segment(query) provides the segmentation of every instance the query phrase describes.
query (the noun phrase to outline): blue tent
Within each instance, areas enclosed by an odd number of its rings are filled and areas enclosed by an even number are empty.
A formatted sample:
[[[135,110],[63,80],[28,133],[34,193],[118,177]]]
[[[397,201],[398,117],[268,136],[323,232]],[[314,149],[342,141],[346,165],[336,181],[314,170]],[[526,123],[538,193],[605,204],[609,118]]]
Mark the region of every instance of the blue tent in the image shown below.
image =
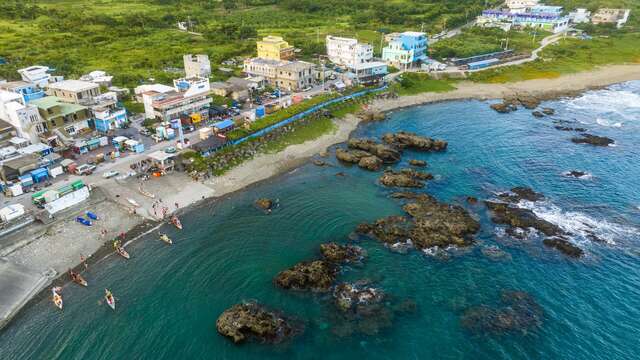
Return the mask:
[[[47,180],[49,176],[47,168],[40,168],[30,172],[32,178],[34,183],[38,183]]]
[[[217,129],[217,131],[226,131],[231,129],[234,125],[235,124],[233,120],[232,119],[228,119],[213,124],[213,127]]]

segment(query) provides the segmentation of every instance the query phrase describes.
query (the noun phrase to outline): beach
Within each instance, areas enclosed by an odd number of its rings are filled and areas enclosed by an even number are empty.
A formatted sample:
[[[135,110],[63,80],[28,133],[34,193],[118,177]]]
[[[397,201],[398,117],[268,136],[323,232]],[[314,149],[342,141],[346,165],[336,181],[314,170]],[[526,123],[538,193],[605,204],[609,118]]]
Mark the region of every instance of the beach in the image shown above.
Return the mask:
[[[362,120],[353,114],[335,120],[336,128],[334,132],[304,143],[290,146],[277,153],[261,154],[220,176],[211,178],[202,182],[196,182],[184,173],[175,173],[145,182],[145,190],[155,196],[151,198],[138,191],[138,182],[134,179],[119,181],[111,179],[99,179],[93,182],[95,202],[90,205],[103,219],[90,228],[75,223],[73,216],[60,220],[40,233],[4,255],[7,260],[36,271],[63,274],[69,269],[79,266],[81,255],[90,256],[89,265],[113,255],[110,245],[112,239],[122,233],[126,234],[126,242],[136,239],[139,235],[153,230],[160,222],[158,216],[153,214],[152,205],[160,200],[170,213],[177,212],[199,202],[223,197],[299,166],[332,145],[346,141]],[[505,84],[481,84],[465,82],[458,83],[456,90],[442,93],[428,93],[385,100],[376,100],[368,106],[370,111],[388,112],[396,109],[437,102],[466,99],[495,99],[517,94],[527,94],[546,99],[576,95],[583,91],[631,80],[640,80],[640,65],[619,65],[599,69],[589,72],[568,75],[553,79],[544,79]],[[129,199],[133,200],[141,206],[132,214],[133,207]],[[66,276],[61,276],[58,281],[66,281]]]

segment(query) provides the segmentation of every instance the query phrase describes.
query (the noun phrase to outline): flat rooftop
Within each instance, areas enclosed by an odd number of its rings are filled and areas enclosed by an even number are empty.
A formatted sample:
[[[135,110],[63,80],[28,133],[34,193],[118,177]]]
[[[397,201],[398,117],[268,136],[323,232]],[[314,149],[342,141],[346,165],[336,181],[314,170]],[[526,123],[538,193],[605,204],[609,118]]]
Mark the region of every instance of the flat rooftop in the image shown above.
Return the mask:
[[[100,86],[91,82],[79,80],[64,80],[62,81],[53,83],[48,85],[47,87],[52,89],[56,89],[64,91],[77,92],[85,91],[93,89]]]

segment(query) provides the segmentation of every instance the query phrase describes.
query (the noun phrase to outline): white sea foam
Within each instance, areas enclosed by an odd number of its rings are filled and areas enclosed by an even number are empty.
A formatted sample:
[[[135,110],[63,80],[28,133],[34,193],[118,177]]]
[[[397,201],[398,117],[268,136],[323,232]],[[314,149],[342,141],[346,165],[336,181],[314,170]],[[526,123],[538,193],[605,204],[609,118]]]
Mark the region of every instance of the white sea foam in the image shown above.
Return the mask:
[[[636,82],[613,86],[608,89],[588,92],[577,98],[563,101],[567,108],[572,113],[578,115],[577,120],[582,123],[611,128],[622,128],[626,122],[640,122],[640,84]]]
[[[574,211],[564,211],[559,207],[547,201],[539,202],[532,202],[523,200],[517,205],[532,211],[540,218],[556,225],[566,232],[572,235],[572,241],[579,243],[584,243],[591,242],[594,236],[612,245],[619,239],[631,236],[636,236],[640,235],[639,229],[609,222],[603,219],[597,219],[583,213]]]
[[[622,124],[621,122],[617,122],[613,123],[605,119],[599,117],[596,119],[596,123],[601,126],[608,127],[622,128]]]

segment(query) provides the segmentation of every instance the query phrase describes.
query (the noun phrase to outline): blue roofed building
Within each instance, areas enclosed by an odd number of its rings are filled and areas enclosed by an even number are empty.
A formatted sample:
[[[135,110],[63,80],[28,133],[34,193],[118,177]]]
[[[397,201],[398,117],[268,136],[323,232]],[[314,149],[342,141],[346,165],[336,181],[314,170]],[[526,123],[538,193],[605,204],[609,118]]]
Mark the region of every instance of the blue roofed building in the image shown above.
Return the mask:
[[[45,96],[45,92],[34,84],[24,81],[10,81],[12,82],[0,83],[0,89],[20,94],[23,98],[25,103],[28,103],[33,100],[39,99]]]
[[[382,59],[389,64],[404,69],[408,68],[419,64],[427,59],[427,51],[428,43],[426,33],[422,32],[413,32],[410,31],[397,34],[393,34],[387,37],[388,41],[388,45],[383,50],[382,55]]]

